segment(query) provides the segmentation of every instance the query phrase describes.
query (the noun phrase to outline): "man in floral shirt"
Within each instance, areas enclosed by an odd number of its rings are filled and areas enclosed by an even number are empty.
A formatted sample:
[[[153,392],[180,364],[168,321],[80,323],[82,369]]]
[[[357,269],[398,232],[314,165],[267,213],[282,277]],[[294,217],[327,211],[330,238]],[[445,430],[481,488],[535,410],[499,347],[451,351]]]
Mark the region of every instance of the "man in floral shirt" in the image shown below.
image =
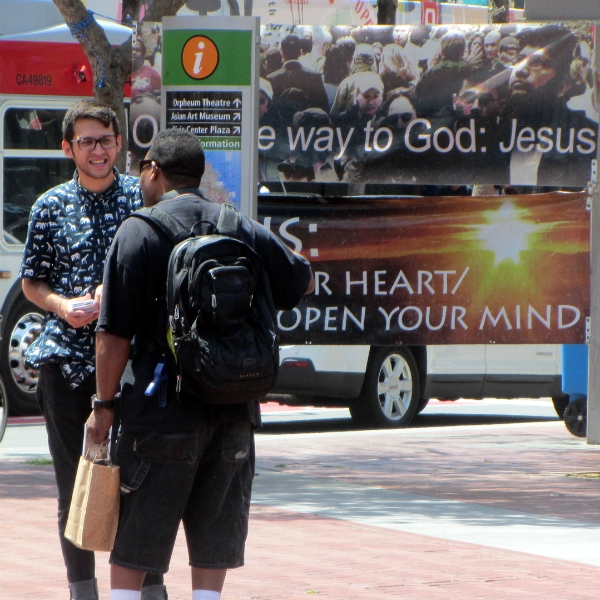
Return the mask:
[[[83,444],[84,425],[91,412],[91,398],[95,391],[95,322],[98,317],[102,295],[102,283],[105,259],[117,229],[125,218],[142,204],[138,178],[118,174],[114,166],[121,144],[116,114],[110,109],[89,99],[74,104],[64,117],[62,147],[66,156],[74,160],[76,169],[72,180],[50,190],[40,197],[32,207],[26,244],[20,273],[25,296],[48,313],[43,322],[41,335],[33,342],[27,352],[27,360],[39,370],[37,398],[45,418],[50,450],[53,460],[58,490],[58,514],[59,534],[72,600],[98,600],[93,552],[77,549],[64,535],[77,467]],[[161,576],[148,576],[145,581],[144,600],[161,600],[167,598]],[[101,405],[93,408],[109,410]]]

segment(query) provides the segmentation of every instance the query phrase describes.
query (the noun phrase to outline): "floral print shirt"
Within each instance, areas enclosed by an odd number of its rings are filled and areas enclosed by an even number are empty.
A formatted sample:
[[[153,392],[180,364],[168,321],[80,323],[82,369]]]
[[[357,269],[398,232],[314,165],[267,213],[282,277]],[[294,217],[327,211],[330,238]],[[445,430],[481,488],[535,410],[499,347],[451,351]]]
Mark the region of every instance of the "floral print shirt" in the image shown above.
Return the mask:
[[[120,174],[115,171],[115,180],[112,186],[101,194],[90,192],[79,184],[77,170],[72,180],[49,190],[35,202],[31,210],[27,238],[19,277],[45,281],[54,292],[65,298],[75,298],[92,292],[102,283],[105,259],[118,227],[128,215],[142,206],[139,178]],[[62,372],[72,388],[76,388],[95,371],[95,321],[76,330],[54,313],[49,313],[43,321],[41,334],[26,351],[26,358],[35,368],[44,363],[60,363]]]

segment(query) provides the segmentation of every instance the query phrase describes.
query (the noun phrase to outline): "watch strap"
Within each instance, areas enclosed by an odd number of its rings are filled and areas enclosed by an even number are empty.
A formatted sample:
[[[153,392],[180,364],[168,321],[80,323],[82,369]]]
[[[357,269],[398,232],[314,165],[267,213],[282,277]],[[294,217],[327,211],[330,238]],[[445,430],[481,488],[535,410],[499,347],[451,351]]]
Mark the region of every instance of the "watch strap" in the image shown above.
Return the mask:
[[[93,410],[96,410],[104,408],[109,409],[114,409],[116,404],[116,399],[106,400],[100,400],[95,393],[91,398],[91,405]]]

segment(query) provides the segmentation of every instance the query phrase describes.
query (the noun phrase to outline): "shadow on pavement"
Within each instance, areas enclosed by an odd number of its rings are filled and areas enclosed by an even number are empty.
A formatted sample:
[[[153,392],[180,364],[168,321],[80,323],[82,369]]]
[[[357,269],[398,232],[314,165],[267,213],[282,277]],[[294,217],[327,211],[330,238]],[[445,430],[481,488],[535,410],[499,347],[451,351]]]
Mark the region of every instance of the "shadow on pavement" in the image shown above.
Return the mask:
[[[0,464],[0,499],[39,498],[56,498],[57,493],[56,489],[54,471],[52,465],[44,466],[31,465],[23,462],[4,462]]]
[[[465,426],[475,426],[482,425],[554,422],[559,421],[558,417],[512,415],[492,415],[438,414],[419,414],[411,423],[410,428]],[[263,424],[258,433],[274,435],[292,433],[311,433],[357,431],[373,429],[373,427],[355,425],[351,418],[331,418],[327,419],[286,421],[278,423],[271,422]]]

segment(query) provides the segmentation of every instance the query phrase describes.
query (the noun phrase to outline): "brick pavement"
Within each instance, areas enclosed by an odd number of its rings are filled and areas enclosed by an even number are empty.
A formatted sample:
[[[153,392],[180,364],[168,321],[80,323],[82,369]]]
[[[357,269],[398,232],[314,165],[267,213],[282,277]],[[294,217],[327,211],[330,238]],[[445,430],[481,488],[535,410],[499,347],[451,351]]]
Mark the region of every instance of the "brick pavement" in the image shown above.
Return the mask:
[[[269,470],[330,478],[342,481],[368,484],[442,499],[475,502],[502,508],[600,523],[600,510],[598,503],[600,479],[573,476],[579,474],[600,472],[600,446],[588,446],[584,440],[570,436],[560,421],[545,423],[508,425],[489,427],[459,427],[395,430],[330,434],[326,442],[310,436],[263,436],[259,442],[258,465]],[[288,446],[282,439],[295,441]]]
[[[271,505],[253,505],[245,567],[229,573],[222,599],[262,599],[317,597],[337,599],[383,598],[436,599],[598,599],[599,567],[396,530],[279,508],[275,499]],[[453,427],[368,432],[354,431],[324,434],[269,435],[269,427],[257,440],[259,474],[284,473],[322,482],[323,495],[335,483],[358,484],[432,497],[521,511],[526,514],[566,517],[590,524],[600,523],[600,510],[597,502],[600,480],[566,476],[570,474],[599,471],[600,449],[570,436],[560,422],[471,428]],[[56,532],[52,467],[5,461],[0,463],[0,537],[4,552],[0,567],[0,600],[69,598]],[[183,534],[178,538],[170,572],[165,576],[171,600],[190,600],[188,568]],[[103,600],[108,599],[108,569],[105,555],[98,554],[98,572]]]

